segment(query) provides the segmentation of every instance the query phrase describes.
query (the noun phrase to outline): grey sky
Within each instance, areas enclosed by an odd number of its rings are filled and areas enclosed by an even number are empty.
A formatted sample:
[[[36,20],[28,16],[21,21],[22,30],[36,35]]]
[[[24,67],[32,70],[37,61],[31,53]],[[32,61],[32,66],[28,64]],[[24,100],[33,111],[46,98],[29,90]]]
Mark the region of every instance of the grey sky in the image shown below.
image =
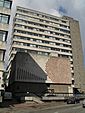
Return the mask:
[[[53,14],[59,16],[61,16],[61,14],[67,15],[72,17],[76,19],[80,22],[80,26],[81,34],[82,44],[84,56],[84,62],[85,60],[85,29],[84,31],[85,27],[85,0],[14,0],[13,8],[15,9],[16,4],[18,6],[22,6],[33,9],[41,11],[47,13]],[[14,13],[14,10],[13,11]]]

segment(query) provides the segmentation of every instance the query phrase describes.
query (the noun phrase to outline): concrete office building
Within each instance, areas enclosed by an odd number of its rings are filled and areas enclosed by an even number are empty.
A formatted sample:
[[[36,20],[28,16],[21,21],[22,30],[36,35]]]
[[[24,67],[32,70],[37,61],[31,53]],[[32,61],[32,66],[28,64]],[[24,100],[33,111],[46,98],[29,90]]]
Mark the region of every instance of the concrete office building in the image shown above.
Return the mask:
[[[5,44],[6,44],[7,37],[8,31],[8,27],[10,18],[11,10],[12,0],[0,0],[0,90],[4,90],[3,81],[3,72],[5,71],[4,68],[4,59],[6,48]]]
[[[10,54],[9,65],[9,71],[11,68],[11,62],[16,53],[20,51],[33,53],[47,55],[48,57],[50,53],[56,53],[55,57],[57,54],[59,58],[60,57],[64,57],[69,58],[71,71],[71,80],[72,82],[70,90],[71,93],[77,89],[85,88],[80,85],[83,84],[83,76],[84,78],[83,71],[83,59],[81,42],[79,24],[80,23],[72,18],[64,16],[62,17],[58,17],[51,15],[47,14],[37,11],[17,6],[16,11],[16,12],[13,23],[12,41]]]

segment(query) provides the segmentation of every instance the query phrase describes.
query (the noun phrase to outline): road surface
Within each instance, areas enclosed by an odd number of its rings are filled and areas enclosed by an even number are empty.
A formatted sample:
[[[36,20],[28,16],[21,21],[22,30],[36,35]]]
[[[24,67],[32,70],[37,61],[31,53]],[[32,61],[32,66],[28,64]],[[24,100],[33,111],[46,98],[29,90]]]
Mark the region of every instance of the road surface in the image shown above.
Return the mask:
[[[47,108],[39,110],[31,111],[33,112],[28,112],[29,113],[85,113],[85,108],[82,108],[82,104],[74,104],[72,105],[64,105],[59,107]],[[26,113],[27,113],[27,112],[26,112]]]
[[[43,107],[41,106],[35,107],[37,106],[31,107],[31,108],[27,106],[28,107],[21,106],[23,107],[18,107],[18,108],[11,106],[13,107],[7,108],[0,108],[0,113],[85,113],[85,108],[83,108],[81,103],[77,104],[65,104],[67,103],[60,105],[61,104],[57,105],[53,106],[55,105],[48,106],[50,105],[46,106]]]

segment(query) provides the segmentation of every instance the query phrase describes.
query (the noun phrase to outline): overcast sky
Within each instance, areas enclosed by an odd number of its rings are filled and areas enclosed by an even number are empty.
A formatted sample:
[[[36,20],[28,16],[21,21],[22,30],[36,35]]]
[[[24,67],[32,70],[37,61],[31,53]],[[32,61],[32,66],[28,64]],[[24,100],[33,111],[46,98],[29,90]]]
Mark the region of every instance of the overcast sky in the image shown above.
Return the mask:
[[[80,24],[81,35],[82,43],[84,58],[84,62],[85,60],[85,0],[14,0],[14,2],[13,9],[16,5],[18,6],[22,6],[33,9],[47,13],[53,14],[57,16],[65,15],[70,16],[78,20]]]

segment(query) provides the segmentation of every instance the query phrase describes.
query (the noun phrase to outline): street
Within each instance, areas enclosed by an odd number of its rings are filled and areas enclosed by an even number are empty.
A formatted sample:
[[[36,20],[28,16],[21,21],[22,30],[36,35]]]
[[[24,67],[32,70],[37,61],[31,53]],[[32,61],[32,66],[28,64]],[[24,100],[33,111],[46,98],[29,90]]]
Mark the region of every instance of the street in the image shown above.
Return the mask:
[[[29,113],[85,113],[85,109],[84,107],[83,109],[81,104],[75,104],[73,105],[68,105],[59,107],[55,108],[57,107],[52,108],[48,108],[40,110],[36,110],[32,112],[28,112]],[[26,113],[27,113],[27,112],[26,112]]]
[[[36,106],[30,106],[32,107],[24,106],[23,103],[21,107],[19,107],[21,106],[17,107],[4,108],[0,108],[0,113],[85,113],[85,108],[83,108],[81,103],[77,104],[69,104],[63,103],[65,104],[59,104],[57,105],[51,104],[43,106],[42,105]]]

